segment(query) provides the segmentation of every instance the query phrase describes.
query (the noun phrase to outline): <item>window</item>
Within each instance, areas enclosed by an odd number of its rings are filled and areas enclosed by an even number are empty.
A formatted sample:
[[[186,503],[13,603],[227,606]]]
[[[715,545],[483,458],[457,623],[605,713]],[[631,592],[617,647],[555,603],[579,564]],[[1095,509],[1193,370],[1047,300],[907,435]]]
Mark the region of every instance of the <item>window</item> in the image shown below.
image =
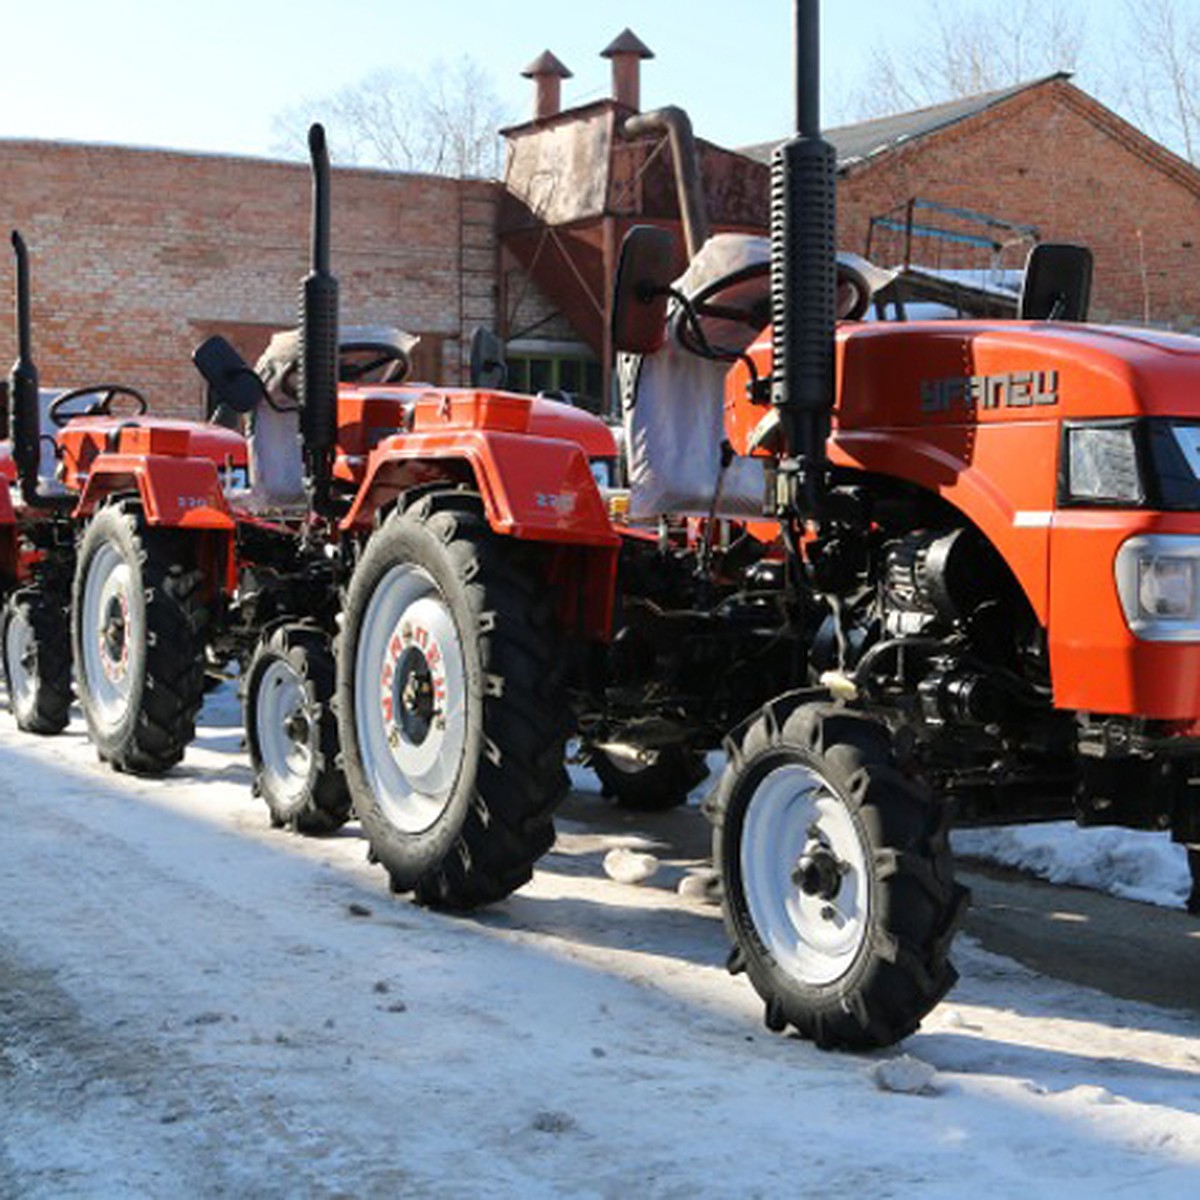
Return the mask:
[[[506,385],[507,390],[528,394],[543,392],[563,392],[572,403],[590,411],[599,412],[602,407],[602,369],[585,346],[566,343],[536,347],[515,342],[509,344],[507,354],[508,373]]]

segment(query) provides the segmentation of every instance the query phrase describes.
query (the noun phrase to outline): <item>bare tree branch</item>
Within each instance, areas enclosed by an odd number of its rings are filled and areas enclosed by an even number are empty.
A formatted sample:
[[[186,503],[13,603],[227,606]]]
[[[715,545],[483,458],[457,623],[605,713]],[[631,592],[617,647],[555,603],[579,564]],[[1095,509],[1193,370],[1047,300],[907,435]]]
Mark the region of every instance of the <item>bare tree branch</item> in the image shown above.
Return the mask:
[[[1200,15],[1172,0],[1126,0],[1126,15],[1136,53],[1123,55],[1119,69],[1113,71],[1117,99],[1139,125],[1195,163],[1200,147]]]
[[[508,117],[488,72],[473,60],[465,56],[452,66],[437,63],[425,74],[393,70],[377,71],[327,97],[305,100],[273,117],[273,151],[287,157],[304,156],[307,130],[313,119],[325,123],[333,160],[344,164],[381,166],[404,171],[464,176],[493,176],[499,174],[500,144],[497,131]]]
[[[943,0],[927,0],[913,25],[923,31],[920,39],[899,48],[875,46],[869,83],[852,102],[859,120],[1003,88],[1057,70],[1073,70],[1080,57],[1086,40],[1085,18],[1062,0],[983,0],[970,5]]]

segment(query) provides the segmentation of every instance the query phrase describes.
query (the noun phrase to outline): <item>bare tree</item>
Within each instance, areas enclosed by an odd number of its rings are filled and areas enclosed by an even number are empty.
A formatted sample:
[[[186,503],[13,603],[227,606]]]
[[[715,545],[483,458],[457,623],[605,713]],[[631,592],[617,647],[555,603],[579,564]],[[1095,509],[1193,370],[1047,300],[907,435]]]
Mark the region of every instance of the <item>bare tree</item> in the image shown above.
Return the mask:
[[[1126,0],[1126,15],[1129,25],[1128,48],[1112,72],[1114,97],[1136,123],[1194,163],[1200,163],[1200,14],[1190,5],[1185,8],[1175,0]]]
[[[865,119],[1003,88],[1057,70],[1073,70],[1082,53],[1086,38],[1085,20],[1078,8],[1073,12],[1063,0],[980,0],[970,5],[939,0],[927,0],[913,25],[923,31],[920,39],[899,48],[877,46],[873,51],[868,83],[850,103],[855,118]]]
[[[308,125],[319,119],[326,127],[333,159],[343,164],[381,166],[398,170],[459,176],[487,176],[499,173],[500,144],[497,132],[508,116],[488,72],[472,59],[464,57],[451,67],[438,63],[424,73],[382,69],[367,76],[358,83],[323,98],[310,98],[280,113],[273,119],[274,151],[288,157],[303,157]]]

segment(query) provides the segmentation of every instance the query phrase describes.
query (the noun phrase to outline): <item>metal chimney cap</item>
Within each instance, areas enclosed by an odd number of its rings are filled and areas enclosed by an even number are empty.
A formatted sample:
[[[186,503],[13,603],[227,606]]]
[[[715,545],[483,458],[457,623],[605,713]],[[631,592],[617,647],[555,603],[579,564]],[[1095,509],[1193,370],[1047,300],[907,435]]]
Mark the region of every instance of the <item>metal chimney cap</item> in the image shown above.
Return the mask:
[[[521,73],[524,78],[535,78],[547,76],[556,76],[564,79],[573,77],[573,73],[552,53],[547,49],[524,69]]]
[[[606,49],[601,52],[601,57],[611,58],[624,54],[634,54],[643,59],[655,58],[654,53],[627,27]]]

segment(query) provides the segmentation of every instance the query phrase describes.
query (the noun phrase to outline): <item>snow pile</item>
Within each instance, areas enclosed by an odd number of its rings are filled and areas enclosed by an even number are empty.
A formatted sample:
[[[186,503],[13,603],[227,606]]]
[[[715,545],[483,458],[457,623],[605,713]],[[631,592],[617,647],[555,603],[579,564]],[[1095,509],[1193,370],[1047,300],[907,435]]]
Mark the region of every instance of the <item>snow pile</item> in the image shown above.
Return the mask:
[[[954,853],[1024,870],[1053,883],[1086,887],[1128,899],[1175,908],[1183,907],[1191,887],[1185,847],[1171,841],[1168,834],[1105,827],[1080,829],[1068,821],[1046,824],[954,831]]]
[[[603,860],[603,869],[610,878],[617,882],[629,884],[637,884],[649,880],[656,872],[659,866],[659,860],[652,854],[638,852],[624,846],[618,846],[607,852]]]
[[[928,1063],[911,1055],[903,1055],[873,1064],[868,1073],[879,1090],[894,1093],[927,1096],[938,1095],[942,1089],[936,1069]]]

